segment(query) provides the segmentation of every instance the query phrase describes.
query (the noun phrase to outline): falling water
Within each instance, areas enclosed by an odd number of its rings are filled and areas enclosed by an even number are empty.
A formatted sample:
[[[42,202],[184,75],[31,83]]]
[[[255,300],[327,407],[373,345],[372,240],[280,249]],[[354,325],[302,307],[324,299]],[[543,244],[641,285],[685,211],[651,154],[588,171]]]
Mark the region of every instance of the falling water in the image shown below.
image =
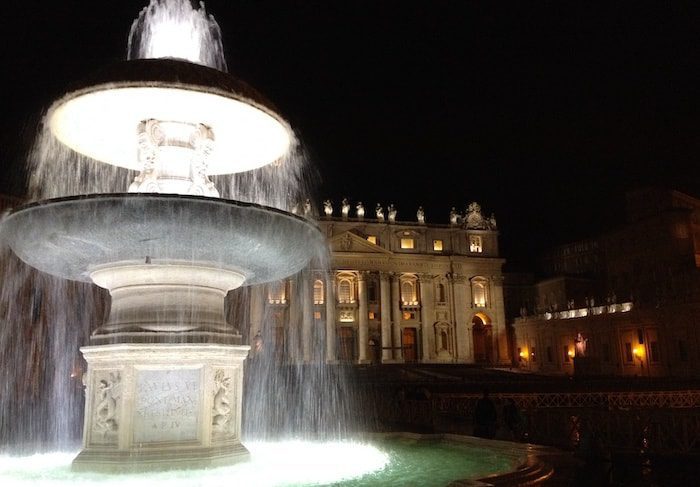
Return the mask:
[[[87,343],[90,331],[100,324],[108,307],[109,293],[93,285],[57,279],[30,268],[4,248],[2,258],[4,283],[0,298],[0,357],[5,366],[0,369],[0,449],[28,451],[78,447],[83,404],[81,376],[86,366],[77,349]],[[247,362],[242,439],[327,436],[344,437],[353,429],[349,420],[355,410],[353,395],[342,368],[325,366],[325,322],[315,319],[311,337],[311,357],[301,357],[302,305],[285,315],[283,323],[271,314],[264,316],[262,334],[265,349]],[[133,23],[129,37],[128,58],[174,57],[226,71],[219,27],[202,5],[194,9],[188,0],[152,0]],[[136,174],[132,171],[96,161],[73,151],[57,141],[44,119],[38,128],[36,141],[27,159],[28,186],[26,200],[30,202],[52,198],[100,193],[125,193]],[[301,144],[295,140],[290,151],[282,160],[255,170],[212,178],[223,198],[249,202],[289,211],[305,200],[316,201],[313,192],[318,176],[305,155]],[[290,303],[310,299],[307,276],[326,273],[329,265],[327,249],[320,248],[305,273],[290,278],[294,292],[286,297]],[[249,343],[249,301],[253,288],[241,288],[231,292],[228,299],[229,321],[235,324]],[[273,351],[276,329],[281,325],[286,331],[283,355]],[[307,216],[312,217],[318,212],[314,206]],[[173,43],[172,38],[185,39],[185,43]],[[331,289],[325,299],[334,299]]]
[[[128,42],[128,59],[162,58],[177,58],[204,65],[222,71],[227,71],[226,62],[223,49],[220,29],[213,16],[207,14],[204,3],[200,1],[199,8],[194,8],[189,0],[151,0],[149,5],[142,10],[139,16],[132,24]]]

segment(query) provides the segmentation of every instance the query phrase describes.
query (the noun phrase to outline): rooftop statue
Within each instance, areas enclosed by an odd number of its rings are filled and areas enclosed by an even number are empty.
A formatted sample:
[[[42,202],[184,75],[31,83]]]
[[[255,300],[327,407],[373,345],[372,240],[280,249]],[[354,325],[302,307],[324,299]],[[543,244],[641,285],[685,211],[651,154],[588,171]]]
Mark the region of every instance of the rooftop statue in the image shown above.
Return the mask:
[[[375,210],[377,220],[381,222],[384,222],[385,218],[384,214],[384,210],[380,203],[377,203]]]
[[[356,208],[357,219],[362,219],[364,218],[365,210],[363,203],[361,201],[357,203]]]
[[[457,225],[459,220],[459,213],[457,212],[455,207],[452,207],[449,216],[449,220],[451,225]]]
[[[425,217],[424,210],[422,206],[419,206],[416,216],[417,216],[417,220],[419,224],[425,224]]]
[[[327,217],[332,217],[333,211],[332,202],[328,199],[326,199],[323,204],[324,204],[324,212]]]
[[[388,214],[389,222],[393,224],[396,220],[397,211],[393,204],[393,203],[389,205],[388,210]]]

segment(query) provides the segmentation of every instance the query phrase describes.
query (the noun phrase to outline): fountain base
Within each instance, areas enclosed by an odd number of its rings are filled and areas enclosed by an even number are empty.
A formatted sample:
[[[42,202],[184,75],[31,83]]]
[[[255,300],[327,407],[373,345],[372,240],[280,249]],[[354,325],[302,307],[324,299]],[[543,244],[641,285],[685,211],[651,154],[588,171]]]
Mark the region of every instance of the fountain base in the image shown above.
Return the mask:
[[[240,442],[242,401],[243,364],[250,347],[237,345],[163,343],[159,344],[119,344],[83,347],[81,351],[89,365],[84,379],[86,399],[83,434],[83,449],[73,461],[72,469],[82,471],[125,472],[208,467],[229,465],[248,459],[248,452]]]

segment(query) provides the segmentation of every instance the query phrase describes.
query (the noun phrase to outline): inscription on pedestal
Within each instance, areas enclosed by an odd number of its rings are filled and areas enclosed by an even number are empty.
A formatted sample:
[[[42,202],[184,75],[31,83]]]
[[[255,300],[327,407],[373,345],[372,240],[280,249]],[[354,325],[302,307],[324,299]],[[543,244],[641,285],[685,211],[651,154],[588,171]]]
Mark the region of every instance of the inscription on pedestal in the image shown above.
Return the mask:
[[[201,408],[201,380],[200,369],[176,369],[174,370],[139,370],[137,374],[135,397],[135,412],[133,426],[133,442],[140,443],[197,440],[199,429],[199,419]]]

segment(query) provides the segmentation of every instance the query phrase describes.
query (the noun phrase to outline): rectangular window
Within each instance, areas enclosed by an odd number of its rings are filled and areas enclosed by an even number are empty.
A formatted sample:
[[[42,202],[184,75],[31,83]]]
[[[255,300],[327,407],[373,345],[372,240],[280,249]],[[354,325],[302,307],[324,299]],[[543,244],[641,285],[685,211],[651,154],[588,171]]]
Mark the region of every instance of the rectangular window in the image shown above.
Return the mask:
[[[470,252],[479,253],[481,253],[483,250],[482,244],[482,240],[481,236],[477,235],[470,235],[469,238],[469,244]]]
[[[632,344],[629,342],[625,342],[624,346],[625,360],[625,361],[629,363],[634,361],[633,354]]]
[[[413,249],[414,247],[414,239],[412,238],[401,238],[400,245],[401,243],[401,249]]]
[[[553,362],[553,354],[551,345],[546,347],[546,352],[548,364]]]
[[[436,251],[443,251],[443,241],[439,239],[435,239],[437,240],[433,240],[433,250]]]
[[[375,319],[375,313],[373,311],[369,311],[371,312],[368,312],[368,319],[373,320]]]
[[[319,311],[315,311],[314,313],[314,317],[316,320],[320,320],[321,318],[321,312]]]
[[[367,235],[367,241],[369,241],[371,243],[376,245],[377,243],[377,237],[373,235],[369,235],[368,237]]]
[[[660,358],[658,342],[656,341],[651,341],[649,342],[650,354],[650,362],[659,362]]]

